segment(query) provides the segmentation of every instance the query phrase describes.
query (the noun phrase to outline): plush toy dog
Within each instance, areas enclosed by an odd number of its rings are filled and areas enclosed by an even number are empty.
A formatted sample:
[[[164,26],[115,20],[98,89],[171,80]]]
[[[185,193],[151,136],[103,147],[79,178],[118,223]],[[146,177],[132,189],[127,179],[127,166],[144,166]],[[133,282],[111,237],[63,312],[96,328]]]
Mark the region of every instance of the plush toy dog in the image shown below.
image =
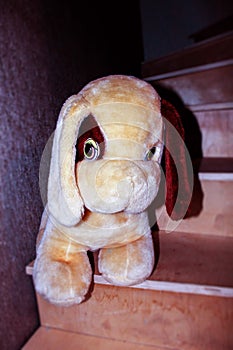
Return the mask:
[[[183,132],[177,113],[171,105],[167,104],[162,105],[159,96],[151,85],[134,77],[116,75],[96,80],[88,84],[80,93],[69,98],[65,103],[60,113],[54,137],[48,184],[48,201],[42,220],[33,275],[35,287],[38,293],[51,302],[60,305],[69,305],[82,302],[88,292],[92,278],[92,269],[86,252],[99,250],[98,267],[104,278],[115,285],[127,286],[142,282],[151,274],[154,264],[154,254],[152,238],[146,210],[156,196],[159,188],[161,174],[160,164],[166,132],[161,111],[170,116],[170,122]],[[180,215],[173,211],[178,189],[178,177],[174,167],[176,162],[167,154],[165,161],[168,181],[166,202],[169,214],[176,218]],[[186,204],[187,198],[183,195],[181,206]],[[180,148],[176,158],[180,158],[182,152]],[[178,204],[178,212],[182,208]],[[185,183],[180,186],[187,187]]]

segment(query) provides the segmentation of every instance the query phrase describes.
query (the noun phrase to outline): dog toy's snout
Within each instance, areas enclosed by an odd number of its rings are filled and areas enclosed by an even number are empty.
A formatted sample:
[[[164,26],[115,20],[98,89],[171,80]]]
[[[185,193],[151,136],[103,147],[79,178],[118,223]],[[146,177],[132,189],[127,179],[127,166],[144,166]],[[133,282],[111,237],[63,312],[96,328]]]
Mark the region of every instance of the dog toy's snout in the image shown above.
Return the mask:
[[[142,196],[147,189],[146,182],[146,178],[140,167],[138,167],[136,163],[126,160],[111,160],[106,162],[97,177],[97,186],[99,194],[108,201],[111,200],[119,203],[120,210],[125,210],[132,205],[132,199],[136,196]]]
[[[134,211],[135,205],[135,200],[137,201],[141,198],[147,198],[148,186],[147,175],[136,162],[125,160],[100,160],[96,162],[83,161],[77,168],[77,177],[81,195],[87,208],[93,211],[97,211],[105,213],[113,213],[125,210]]]

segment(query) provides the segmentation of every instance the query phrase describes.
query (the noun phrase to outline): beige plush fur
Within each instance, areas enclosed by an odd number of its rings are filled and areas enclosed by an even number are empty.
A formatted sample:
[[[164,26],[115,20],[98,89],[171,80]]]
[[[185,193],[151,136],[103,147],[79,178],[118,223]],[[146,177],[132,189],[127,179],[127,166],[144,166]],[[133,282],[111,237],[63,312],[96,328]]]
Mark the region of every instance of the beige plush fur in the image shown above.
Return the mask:
[[[42,220],[33,275],[36,291],[53,303],[60,305],[68,305],[81,302],[85,297],[89,289],[92,277],[92,272],[86,251],[100,249],[99,258],[99,270],[105,279],[116,285],[129,285],[136,284],[146,279],[152,272],[154,261],[153,245],[146,210],[157,194],[160,181],[160,163],[163,147],[163,122],[160,112],[160,99],[154,89],[148,84],[134,77],[122,76],[109,76],[90,83],[77,95],[70,97],[63,106],[58,120],[54,138],[48,185],[48,203]],[[101,159],[91,161],[86,159],[75,164],[75,146],[81,123],[90,114],[94,117],[104,136],[105,144],[105,151]],[[146,159],[146,154],[154,145],[156,150],[152,159]]]

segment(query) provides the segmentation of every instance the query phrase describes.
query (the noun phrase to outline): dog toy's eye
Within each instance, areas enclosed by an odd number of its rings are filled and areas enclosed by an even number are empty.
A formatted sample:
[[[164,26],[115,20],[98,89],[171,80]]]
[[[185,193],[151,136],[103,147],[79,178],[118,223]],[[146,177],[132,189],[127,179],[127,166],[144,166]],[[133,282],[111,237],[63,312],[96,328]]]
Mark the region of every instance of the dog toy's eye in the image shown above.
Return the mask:
[[[153,147],[146,153],[145,160],[152,160],[152,159],[156,152],[156,147],[155,146]]]
[[[95,160],[99,157],[100,153],[100,149],[98,143],[91,138],[89,138],[85,141],[84,145],[83,150],[85,158],[85,159],[90,160]]]

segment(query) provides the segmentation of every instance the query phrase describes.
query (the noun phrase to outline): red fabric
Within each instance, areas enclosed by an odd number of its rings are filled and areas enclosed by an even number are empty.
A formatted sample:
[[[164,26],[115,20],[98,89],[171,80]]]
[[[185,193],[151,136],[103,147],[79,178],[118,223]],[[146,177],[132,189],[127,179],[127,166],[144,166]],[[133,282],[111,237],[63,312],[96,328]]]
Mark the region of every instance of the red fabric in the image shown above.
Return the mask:
[[[166,186],[166,196],[165,203],[168,215],[174,220],[182,219],[186,213],[190,203],[192,190],[191,188],[188,170],[186,164],[186,157],[184,145],[184,130],[180,116],[174,106],[166,100],[161,100],[161,111],[165,124],[165,164]],[[175,128],[181,137],[182,138],[176,137],[173,127]],[[177,195],[179,192],[178,201],[177,200]]]
[[[84,154],[83,150],[85,141],[89,138],[91,138],[97,142],[99,144],[100,148],[100,159],[102,154],[103,156],[104,150],[104,138],[102,133],[93,116],[92,117],[91,115],[84,119],[80,128],[79,133],[77,140],[76,147],[76,163],[84,159]]]

